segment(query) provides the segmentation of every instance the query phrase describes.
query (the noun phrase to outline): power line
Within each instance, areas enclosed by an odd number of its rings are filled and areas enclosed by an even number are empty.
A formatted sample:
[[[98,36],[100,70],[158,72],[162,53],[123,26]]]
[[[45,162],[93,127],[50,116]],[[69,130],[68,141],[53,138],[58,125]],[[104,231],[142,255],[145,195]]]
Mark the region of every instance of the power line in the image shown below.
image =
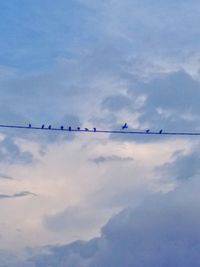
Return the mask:
[[[187,136],[200,136],[200,132],[166,132],[163,130],[155,131],[147,130],[141,131],[143,130],[135,131],[125,130],[122,126],[122,130],[99,130],[96,128],[92,128],[92,130],[87,128],[81,129],[80,127],[74,128],[73,129],[70,125],[68,128],[63,127],[65,126],[60,126],[60,128],[53,127],[50,125],[46,127],[45,127],[44,123],[41,127],[32,126],[30,123],[28,126],[12,125],[6,125],[0,124],[0,128],[4,128],[21,129],[33,130],[52,131],[72,132],[87,133],[101,133],[120,134],[125,134],[144,135],[168,135]]]

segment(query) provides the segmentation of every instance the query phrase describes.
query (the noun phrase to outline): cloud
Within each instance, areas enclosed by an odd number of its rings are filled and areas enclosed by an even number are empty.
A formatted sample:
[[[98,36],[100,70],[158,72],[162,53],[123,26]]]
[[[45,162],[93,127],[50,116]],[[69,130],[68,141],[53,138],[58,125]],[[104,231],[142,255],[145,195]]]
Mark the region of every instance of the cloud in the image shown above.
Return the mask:
[[[102,108],[106,108],[110,110],[116,112],[114,111],[119,111],[123,109],[124,108],[130,107],[131,103],[130,97],[129,99],[127,96],[121,95],[112,95],[114,96],[109,96],[104,99],[102,103]]]
[[[0,194],[0,199],[11,199],[23,197],[30,196],[36,196],[34,197],[38,196],[34,193],[27,191],[24,191],[10,195],[4,194]]]
[[[8,175],[1,173],[0,174],[0,179],[4,179],[9,180],[15,179],[14,178]]]
[[[193,71],[198,77],[199,67],[199,1],[166,1],[114,0],[98,1],[92,0],[60,1],[56,4],[37,0],[31,3],[22,0],[22,6],[17,6],[13,0],[0,3],[0,17],[3,36],[0,46],[0,54],[4,65],[0,70],[1,123],[39,125],[43,124],[62,125],[77,124],[107,128],[121,128],[121,123],[127,121],[130,129],[146,129],[183,130],[188,129],[199,130],[199,82],[186,72]],[[162,137],[155,138],[126,136],[112,136],[108,142],[104,135],[88,139],[87,135],[76,139],[74,143],[63,140],[74,140],[74,135],[15,130],[5,132],[5,139],[0,141],[0,162],[3,168],[8,166],[15,175],[21,179],[12,182],[12,188],[3,188],[4,192],[20,192],[12,195],[6,194],[1,198],[17,198],[30,195],[19,190],[17,183],[34,192],[35,188],[41,192],[41,199],[29,198],[23,208],[18,201],[4,201],[1,211],[2,217],[10,225],[6,229],[2,245],[9,248],[35,244],[68,242],[72,229],[76,235],[83,225],[84,237],[92,236],[91,224],[96,226],[96,234],[100,226],[101,208],[130,206],[141,198],[141,187],[158,187],[167,191],[166,186],[155,185],[152,170],[158,160],[161,165],[169,159],[170,152],[188,144],[180,143],[178,138],[172,144]],[[123,265],[140,266],[148,263],[141,257],[149,255],[148,264],[159,256],[170,254],[170,245],[164,239],[156,252],[146,237],[151,237],[152,244],[160,241],[156,229],[164,233],[166,228],[164,212],[167,205],[160,203],[162,197],[153,203],[161,214],[151,210],[147,203],[142,205],[135,216],[135,210],[129,209],[112,220],[102,231],[102,236],[97,240],[63,248],[59,247],[52,252],[53,256],[48,258],[41,255],[44,260],[40,265],[45,266],[45,261],[52,265],[89,266]],[[198,172],[198,156],[191,172],[189,166],[182,169],[181,164],[194,158],[184,160],[177,157],[173,161],[186,175],[176,174],[176,166],[167,165],[167,174],[171,172],[179,179],[186,178]],[[35,159],[36,149],[44,152],[41,160],[38,165],[33,167],[30,163]],[[144,209],[151,214],[149,223],[156,240],[147,232],[149,218],[141,214]],[[11,230],[14,226],[23,229],[23,238],[16,237]],[[158,146],[141,146],[147,139],[149,142],[160,141]],[[92,251],[90,255],[84,257],[84,249],[88,245]],[[159,215],[164,218],[161,229],[154,219],[159,220]],[[26,147],[25,151],[16,141],[17,136]],[[139,221],[135,228],[130,227],[136,216]],[[137,242],[141,251],[134,244],[137,234],[140,238]],[[114,212],[111,208],[104,218],[108,218]],[[88,157],[97,162],[100,166],[88,162]],[[181,224],[179,218],[174,217],[176,224]],[[186,253],[193,252],[193,243]],[[89,201],[94,204],[92,208],[87,205]],[[6,69],[5,66],[14,66],[14,69]],[[159,266],[160,262],[155,260],[154,265]],[[104,155],[94,159],[94,155]],[[187,217],[182,220],[187,224]],[[107,161],[110,164],[99,164]],[[100,147],[101,140],[105,144]],[[124,153],[119,154],[118,148]],[[179,247],[174,249],[179,253]],[[134,258],[129,255],[134,252]],[[167,261],[167,266],[173,265]],[[86,151],[87,144],[90,152]],[[189,210],[185,212],[190,215]]]
[[[18,122],[24,124],[63,124],[64,120],[63,115],[72,116],[75,122],[84,122],[95,118],[95,122],[101,119],[105,125],[109,119],[113,121],[112,126],[116,126],[119,122],[120,116],[120,111],[128,108],[128,114],[123,114],[123,120],[128,116],[135,116],[137,103],[131,93],[125,96],[121,93],[127,90],[127,84],[134,84],[137,77],[136,73],[140,64],[140,53],[150,53],[146,44],[150,45],[149,41],[157,44],[157,40],[163,41],[163,31],[169,42],[158,42],[161,48],[173,50],[173,46],[166,46],[172,40],[171,35],[175,38],[185,38],[183,25],[188,23],[184,15],[184,11],[189,9],[195,12],[197,18],[199,3],[195,2],[193,6],[177,2],[163,5],[152,1],[147,6],[136,1],[128,1],[122,4],[116,0],[100,4],[96,2],[70,1],[66,5],[62,0],[58,6],[42,4],[37,1],[32,5],[28,6],[26,12],[32,14],[28,19],[30,23],[24,25],[23,13],[19,12],[15,19],[22,27],[16,29],[16,23],[13,19],[13,10],[11,4],[3,4],[6,13],[2,13],[2,18],[10,18],[7,25],[8,31],[14,27],[16,31],[16,50],[8,49],[16,54],[19,49],[17,43],[21,44],[21,34],[25,36],[34,35],[32,42],[23,43],[25,52],[20,56],[20,50],[18,59],[11,57],[19,62],[21,58],[33,57],[31,58],[39,63],[46,52],[49,56],[48,60],[52,61],[51,55],[57,55],[57,61],[54,60],[54,67],[48,70],[29,73],[22,72],[2,81],[2,88],[1,95],[2,103],[1,107],[2,120],[6,123]],[[53,134],[49,135],[25,133],[14,131],[14,135],[28,136],[41,142],[54,142],[60,140],[60,135]],[[151,115],[155,125],[160,114],[154,115],[158,111],[150,108],[140,117],[139,126],[146,123]],[[165,10],[169,14],[174,12],[174,7],[178,7],[181,19],[175,16],[171,22],[161,16]],[[71,10],[75,13],[79,12],[78,21],[69,20],[70,14],[67,20],[63,20],[64,10]],[[84,106],[88,99],[94,99],[92,103],[93,114]],[[56,45],[49,46],[45,52],[41,43],[48,43],[57,39]],[[181,31],[178,36],[169,30],[175,22],[178,28],[173,31]],[[52,29],[50,32],[48,23],[55,29],[56,35],[52,36]],[[192,114],[182,114],[191,122]],[[102,113],[101,109],[103,105],[105,110],[110,110],[109,114]],[[168,111],[160,109],[163,119]],[[173,113],[174,125],[178,123],[178,119]],[[196,38],[197,34],[190,30],[189,34]],[[115,87],[111,89],[109,83],[112,79]],[[72,36],[63,31],[67,27]],[[77,36],[79,41],[75,47],[74,42]],[[188,19],[191,24],[193,18],[190,14]],[[148,56],[147,60],[152,62],[156,61],[155,56],[151,61]],[[155,10],[156,16],[152,18],[151,13]],[[131,25],[138,25],[135,30],[133,30]],[[62,54],[63,48],[70,50]],[[39,29],[37,25],[37,21],[41,21]],[[91,22],[95,30],[91,31]],[[142,65],[148,65],[144,59]],[[153,44],[157,54],[158,48]],[[186,119],[180,118],[182,124]],[[98,91],[102,91],[100,98]],[[102,106],[98,106],[101,101],[102,100]],[[68,45],[64,48],[65,41]],[[167,125],[164,118],[163,124]],[[149,37],[149,31],[153,33]],[[145,42],[148,34],[148,42]],[[154,101],[148,98],[150,103]],[[141,28],[141,32],[136,29]],[[9,34],[5,38],[10,38]],[[33,19],[36,15],[37,20]],[[157,30],[153,29],[156,25]],[[137,111],[142,112],[141,108]],[[74,26],[77,31],[74,32]]]
[[[69,86],[61,85],[65,83],[66,78],[63,73],[59,79],[57,75],[61,71],[58,71],[56,75],[54,71],[44,73],[25,75],[19,74],[18,76],[14,76],[9,79],[2,79],[0,82],[2,89],[0,93],[2,104],[0,108],[1,116],[1,124],[12,125],[22,125],[26,126],[30,123],[34,126],[40,127],[42,124],[49,125],[56,127],[64,126],[81,127],[82,123],[80,121],[78,113],[71,109],[73,105],[67,96],[68,92],[73,91]],[[63,142],[67,140],[71,141],[75,138],[75,134],[70,133],[36,131],[32,131],[20,129],[5,129],[1,128],[0,132],[4,135],[4,139],[0,143],[0,161],[5,162],[21,164],[31,163],[35,159],[29,149],[26,151],[21,151],[21,149],[15,142],[16,138],[19,138],[29,142],[34,141],[42,147],[47,148],[49,144]],[[49,89],[51,92],[49,95]]]
[[[138,93],[145,93],[147,97],[144,107],[142,111],[142,116],[140,116],[140,122],[144,122],[148,123],[152,127],[159,127],[156,125],[164,125],[166,128],[171,130],[173,128],[179,130],[185,127],[194,129],[195,125],[198,125],[199,119],[198,115],[200,111],[199,105],[197,100],[200,96],[200,83],[184,72],[180,71],[179,72],[170,74],[165,77],[152,80],[148,83],[140,83],[135,86]],[[134,96],[134,87],[132,92]]]
[[[158,131],[162,129],[165,131],[178,131],[182,132],[191,131],[198,132],[200,129],[198,125],[200,122],[198,114],[200,114],[200,110],[198,100],[200,97],[200,82],[184,71],[180,71],[176,72],[171,72],[159,77],[155,77],[148,81],[136,80],[133,83],[128,89],[126,96],[131,103],[122,107],[126,111],[123,121],[130,120],[129,126],[129,130],[134,130],[138,129],[142,130],[149,129],[153,131]],[[134,138],[130,135],[117,135],[111,134],[111,138],[118,140],[123,140],[141,142],[151,141],[150,142],[168,138],[172,138],[170,137],[162,136],[162,139],[158,136],[134,136]],[[103,108],[106,101],[106,107],[116,118],[119,117],[122,112],[120,108],[120,96],[118,96],[114,108],[112,101],[105,99],[102,103]],[[129,119],[135,115],[133,114],[137,114],[137,120]],[[121,96],[121,103],[124,103],[124,96]],[[143,99],[138,106],[138,99]],[[121,125],[118,122],[118,130]],[[116,129],[117,125],[114,125],[115,129]]]
[[[99,212],[92,208],[88,206],[89,207],[82,207],[76,206],[78,207],[70,207],[61,212],[58,213],[53,215],[46,215],[44,218],[44,224],[50,231],[61,232],[71,231],[72,232],[76,231],[81,228],[83,231],[83,229],[88,230],[88,226],[89,227],[91,232],[95,226],[98,225],[99,221],[101,220],[101,216]]]
[[[147,199],[137,207],[126,209],[115,216],[103,227],[101,237],[87,242],[76,242],[67,246],[59,246],[50,248],[50,256],[40,255],[32,259],[37,267],[46,267],[53,264],[60,267],[66,264],[71,267],[79,266],[83,267],[112,266],[134,266],[149,267],[157,266],[186,267],[199,265],[199,244],[200,240],[199,229],[200,220],[199,203],[200,198],[198,193],[199,183],[199,177],[193,180],[172,192],[153,196]]]
[[[179,151],[173,155],[172,156],[172,161],[164,164],[160,166],[155,169],[156,173],[160,175],[162,177],[168,180],[173,180],[177,179],[178,181],[182,181],[187,180],[199,175],[200,173],[199,169],[200,159],[199,151],[195,149],[189,153],[185,154],[184,151]]]
[[[26,263],[18,258],[21,258],[17,256],[16,255],[14,252],[9,252],[4,250],[0,250],[0,259],[1,257],[0,267],[13,267],[11,266],[16,267],[34,267],[30,265],[29,264],[27,261]]]
[[[28,164],[33,162],[34,158],[32,154],[30,152],[26,151],[21,151],[21,148],[15,143],[13,139],[9,137],[5,137],[1,142],[0,140],[0,161],[12,164]]]
[[[134,159],[130,157],[122,157],[115,155],[111,155],[113,156],[101,156],[90,159],[89,160],[97,164],[111,162],[120,162],[133,161]]]

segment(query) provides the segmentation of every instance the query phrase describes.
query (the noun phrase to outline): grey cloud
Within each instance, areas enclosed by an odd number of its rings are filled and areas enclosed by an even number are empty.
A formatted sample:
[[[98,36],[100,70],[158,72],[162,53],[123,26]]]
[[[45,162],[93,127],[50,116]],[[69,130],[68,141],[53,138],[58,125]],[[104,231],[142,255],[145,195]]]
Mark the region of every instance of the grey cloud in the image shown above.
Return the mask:
[[[126,108],[126,109],[130,106],[131,102],[130,98],[127,97],[123,95],[112,95],[114,96],[109,96],[104,99],[102,103],[102,107],[108,109],[112,111],[119,111],[124,108]]]
[[[133,161],[134,159],[130,157],[121,157],[116,155],[112,155],[110,156],[101,156],[90,159],[90,161],[91,161],[97,164],[109,162],[116,162],[120,161],[122,162]]]
[[[1,124],[20,125],[27,125],[30,123],[33,125],[39,126],[43,124],[49,125],[51,124],[57,126],[64,125],[68,126],[68,123],[78,123],[79,121],[78,117],[71,109],[71,105],[67,98],[66,94],[68,86],[64,91],[63,86],[59,86],[59,81],[57,81],[58,77],[51,78],[51,73],[41,75],[33,76],[22,79],[11,80],[2,85],[3,89],[0,94],[3,103],[0,109],[2,115]],[[2,132],[10,136],[19,136],[25,138],[37,140],[39,142],[54,142],[59,139],[59,135],[56,133],[47,134],[23,130],[7,129],[1,129]],[[50,81],[46,78],[49,74]],[[26,90],[28,86],[29,90]],[[51,92],[49,95],[49,89]],[[12,105],[9,103],[15,103]]]
[[[43,255],[39,254],[35,256],[30,258],[29,262],[33,263],[35,267],[39,267],[56,266],[60,267],[65,265],[67,263],[69,267],[75,267],[79,266],[81,267],[85,267],[89,266],[87,264],[91,257],[93,257],[97,251],[98,247],[98,239],[94,239],[88,242],[81,241],[77,241],[69,245],[57,246],[49,246],[45,248],[48,249],[49,253],[47,255]]]
[[[22,197],[32,195],[33,196],[37,196],[37,194],[27,191],[21,191],[23,192],[16,193],[12,196],[15,197]]]
[[[18,259],[21,257],[19,257],[13,252],[9,252],[5,250],[0,250],[0,259],[1,259],[0,263],[0,267],[35,267],[35,266],[31,264],[31,266],[27,261],[26,263],[22,260]]]
[[[73,98],[73,96],[68,96],[68,92],[70,95],[70,89],[73,93],[74,91],[71,84],[66,84],[66,76],[57,77],[53,71],[41,74],[26,76],[22,78],[20,77],[3,82],[0,85],[2,88],[0,95],[2,102],[0,109],[1,115],[1,124],[16,125],[27,125],[30,123],[35,126],[40,126],[43,124],[58,127],[62,125],[66,127],[71,126],[69,125],[76,127],[81,126],[78,113],[71,102],[70,97]],[[73,133],[65,135],[57,132],[45,132],[16,129],[2,129],[1,127],[0,131],[11,138],[20,136],[22,138],[36,141],[42,145],[54,142],[59,142],[65,140],[72,140],[75,136]]]
[[[166,163],[156,168],[155,171],[157,174],[166,179],[172,179],[170,180],[176,179],[180,181],[182,180],[182,181],[190,179],[195,176],[200,174],[199,166],[200,164],[200,158],[199,151],[193,150],[190,154],[184,155],[184,154],[180,152],[176,153],[172,156],[173,161],[168,163]]]
[[[44,224],[47,228],[48,229],[52,231],[65,231],[71,229],[71,230],[78,229],[79,229],[81,224],[81,228],[86,228],[86,230],[90,224],[91,228],[97,223],[100,217],[100,216],[97,211],[92,210],[93,214],[93,217],[90,216],[91,212],[90,207],[70,207],[59,213],[52,215],[46,215],[44,218]]]
[[[37,133],[32,134],[33,138],[39,142],[40,142],[43,147],[43,152],[46,144],[47,145],[48,143],[61,142],[68,140],[69,141],[74,139],[75,137],[74,133],[72,132],[65,132],[59,131],[61,132],[55,132],[53,131],[45,132],[42,131]],[[60,128],[60,126],[62,126],[66,129],[70,126],[73,128],[81,127],[81,124],[79,119],[78,116],[71,114],[65,114],[65,115],[61,117],[58,121],[54,121],[50,122],[47,124],[44,123],[46,128],[47,127],[50,125],[53,127]],[[41,125],[35,124],[38,126],[40,126]]]
[[[147,98],[144,106],[140,109],[141,115],[139,119],[141,123],[148,123],[150,127],[156,128],[163,126],[168,129],[174,129],[179,130],[184,128],[182,127],[195,127],[199,121],[200,106],[198,100],[200,96],[200,83],[196,81],[189,75],[182,71],[178,71],[180,72],[171,73],[161,78],[157,78],[152,80],[148,82],[140,82],[136,83],[133,87],[129,89],[130,97],[131,95],[134,99],[135,93],[140,94],[145,94]]]
[[[4,179],[9,180],[15,179],[14,178],[8,175],[1,173],[0,174],[0,179]]]
[[[183,71],[178,71],[167,74],[159,78],[154,78],[149,81],[134,81],[132,86],[130,86],[128,91],[127,96],[132,103],[132,105],[127,105],[125,108],[129,114],[134,113],[136,110],[139,114],[138,120],[139,124],[139,129],[144,130],[148,128],[153,131],[158,131],[162,129],[165,131],[199,131],[200,115],[200,107],[199,103],[200,95],[200,82],[195,80],[188,74]],[[137,142],[142,141],[154,141],[169,138],[165,136],[160,137],[158,136],[140,136],[124,135],[116,135],[112,134],[111,138],[122,140],[125,139],[130,141],[133,140]],[[143,95],[147,96],[142,106],[135,106],[135,99]],[[113,103],[107,102],[107,106],[111,111],[115,111],[116,108],[113,109]],[[118,96],[115,104],[119,107],[120,100]],[[135,128],[129,128],[129,130],[138,130]],[[119,130],[122,125],[118,125]],[[124,101],[122,96],[122,103]]]
[[[10,195],[4,194],[0,194],[0,199],[11,199],[23,197],[30,196],[34,196],[34,197],[38,196],[34,193],[27,191],[24,191]]]
[[[101,208],[103,206],[109,208],[129,207],[135,205],[139,203],[146,197],[150,194],[149,190],[145,187],[139,186],[135,186],[133,187],[129,185],[125,185],[118,179],[119,180],[114,182],[108,183],[106,184],[90,195],[89,199],[97,209]],[[133,174],[132,176],[130,177],[135,178]]]
[[[137,207],[127,209],[112,218],[102,229],[101,237],[87,242],[77,242],[64,246],[60,246],[50,248],[50,255],[39,255],[32,258],[32,262],[38,267],[56,266],[61,267],[66,265],[72,267],[78,266],[85,267],[114,266],[118,267],[125,266],[129,267],[133,266],[144,267],[163,266],[180,267],[199,266],[200,260],[199,254],[200,244],[200,237],[199,230],[200,218],[199,203],[200,199],[199,190],[199,179],[194,179],[172,192],[165,194],[158,194],[147,199]]]
[[[200,96],[200,83],[192,79],[193,78],[184,72],[179,72],[175,73],[172,73],[163,78],[153,80],[148,83],[140,83],[136,85],[136,89],[138,93],[147,93],[147,99],[140,118],[140,122],[146,122],[150,123],[150,126],[157,127],[158,124],[163,125],[169,129],[173,128],[178,130],[184,127],[195,127],[199,121],[199,117],[200,109],[198,100]],[[159,108],[161,110],[159,113]],[[133,90],[134,93],[134,87]]]
[[[32,154],[30,152],[26,151],[25,152],[21,151],[19,147],[14,142],[12,138],[8,137],[7,137],[2,141],[0,143],[0,161],[3,162],[7,162],[11,164],[17,163],[18,164],[24,163],[27,164],[32,163],[34,159]]]

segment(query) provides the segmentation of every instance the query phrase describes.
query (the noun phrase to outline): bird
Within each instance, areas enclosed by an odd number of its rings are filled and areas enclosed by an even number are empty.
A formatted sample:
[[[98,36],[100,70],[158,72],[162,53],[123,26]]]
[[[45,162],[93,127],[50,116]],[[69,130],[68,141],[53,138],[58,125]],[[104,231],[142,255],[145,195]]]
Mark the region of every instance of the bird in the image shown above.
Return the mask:
[[[51,129],[51,125],[49,125],[48,129]]]
[[[71,126],[69,126],[68,130],[71,131]]]
[[[80,127],[77,127],[77,130],[80,131]]]
[[[32,127],[30,123],[29,126],[30,129]]]
[[[163,130],[161,129],[159,132],[159,134],[162,134]]]
[[[96,128],[93,128],[94,132],[96,132]]]
[[[128,128],[128,126],[126,122],[122,127],[123,130],[127,128]]]
[[[64,126],[61,126],[60,129],[63,130],[64,128]]]
[[[148,129],[147,128],[146,133],[149,133],[150,131],[150,129]]]
[[[44,124],[40,127],[43,129],[44,129],[45,125]]]
[[[89,129],[87,128],[85,128],[85,131],[89,131]]]

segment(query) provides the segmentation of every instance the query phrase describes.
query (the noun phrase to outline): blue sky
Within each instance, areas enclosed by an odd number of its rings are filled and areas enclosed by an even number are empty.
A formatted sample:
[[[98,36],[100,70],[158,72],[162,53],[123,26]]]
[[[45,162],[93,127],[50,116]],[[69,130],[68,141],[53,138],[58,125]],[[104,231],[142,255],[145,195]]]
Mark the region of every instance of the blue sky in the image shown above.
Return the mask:
[[[37,71],[51,66],[57,58],[70,57],[74,56],[69,49],[71,49],[81,42],[86,43],[88,37],[83,35],[85,21],[83,15],[84,9],[77,4],[76,1],[59,1],[56,5],[47,1],[10,1],[9,3],[3,2],[1,4],[1,30],[3,33],[1,45],[1,56],[2,64],[8,65],[24,71]]]
[[[0,130],[0,137],[0,259],[0,267],[61,267],[136,266],[140,267],[163,266],[199,266],[199,195],[199,138],[178,137],[166,138],[161,136],[157,138],[107,135],[84,135],[64,133],[28,132],[21,130]],[[185,131],[200,131],[199,122],[200,74],[200,38],[199,19],[200,5],[199,1],[115,0],[73,0],[67,1],[12,0],[0,3],[0,103],[1,123],[40,125],[94,127],[101,129],[119,129],[124,122],[128,123],[130,129],[143,129]]]

